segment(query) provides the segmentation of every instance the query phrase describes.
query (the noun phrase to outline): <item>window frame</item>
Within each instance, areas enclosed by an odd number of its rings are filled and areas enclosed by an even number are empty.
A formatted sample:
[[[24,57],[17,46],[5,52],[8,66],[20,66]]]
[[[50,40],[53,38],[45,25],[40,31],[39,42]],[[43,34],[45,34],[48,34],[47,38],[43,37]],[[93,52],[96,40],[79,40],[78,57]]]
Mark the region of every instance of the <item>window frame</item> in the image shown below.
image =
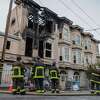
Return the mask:
[[[73,44],[78,45],[80,46],[81,44],[81,37],[78,33],[77,36],[76,34],[73,40],[75,43]]]
[[[82,54],[80,50],[73,50],[73,63],[77,64],[81,64],[82,62],[82,57],[81,59],[82,55]],[[77,59],[74,59],[75,58]],[[74,63],[74,61],[75,61],[75,62]]]
[[[70,33],[68,27],[65,27],[64,25],[63,30],[63,38],[64,40],[68,40],[69,42],[70,38]]]
[[[80,81],[80,76],[79,72],[74,72],[73,76],[73,80],[76,81]],[[76,73],[77,73],[77,74],[76,75]]]
[[[46,58],[52,58],[52,43],[48,42],[45,42],[45,53],[44,53]],[[47,43],[51,45],[51,48],[48,49],[46,45]],[[47,56],[46,52],[50,52],[50,56]]]
[[[70,51],[69,53],[69,47],[64,47],[64,59],[65,61],[69,61],[70,53],[69,55]]]

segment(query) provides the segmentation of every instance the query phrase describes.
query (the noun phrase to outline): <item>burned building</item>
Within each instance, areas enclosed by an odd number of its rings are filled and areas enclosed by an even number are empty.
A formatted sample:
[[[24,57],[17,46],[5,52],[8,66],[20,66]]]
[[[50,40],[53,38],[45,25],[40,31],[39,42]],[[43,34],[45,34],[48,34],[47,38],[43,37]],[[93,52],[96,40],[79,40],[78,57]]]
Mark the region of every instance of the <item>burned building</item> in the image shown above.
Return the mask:
[[[10,48],[9,46],[9,41],[8,44],[9,51],[7,48],[5,56],[5,59],[8,61],[10,58],[10,62],[16,60],[17,55],[21,55],[23,62],[26,63],[31,64],[33,58],[37,57],[37,56],[41,57],[43,62],[48,65],[51,65],[53,61],[56,61],[57,67],[59,68],[60,74],[60,87],[62,90],[69,89],[73,89],[74,85],[77,85],[79,88],[86,89],[89,87],[89,82],[86,75],[85,71],[87,70],[87,65],[89,64],[93,64],[97,63],[96,57],[100,58],[98,48],[99,41],[95,40],[91,34],[88,34],[84,33],[83,28],[77,25],[73,25],[72,26],[73,22],[65,17],[59,17],[56,13],[45,7],[42,7],[32,0],[16,0],[15,3],[16,3],[16,7],[12,10],[10,21],[9,29],[9,33],[12,37],[16,37],[12,39],[10,37],[9,39],[11,46]],[[2,40],[4,39],[1,36]]]
[[[20,51],[23,51],[18,53],[26,57],[34,57],[38,56],[44,59],[44,61],[48,59],[48,60],[51,64],[51,60],[59,58],[56,56],[58,55],[56,51],[57,47],[57,41],[58,35],[57,37],[58,31],[57,33],[58,18],[57,14],[45,7],[40,7],[38,4],[31,0],[26,0],[21,2],[17,2],[22,0],[20,0],[16,0],[16,2],[17,6],[12,10],[10,22],[9,33],[15,35],[19,36],[21,38],[22,44],[20,44]]]

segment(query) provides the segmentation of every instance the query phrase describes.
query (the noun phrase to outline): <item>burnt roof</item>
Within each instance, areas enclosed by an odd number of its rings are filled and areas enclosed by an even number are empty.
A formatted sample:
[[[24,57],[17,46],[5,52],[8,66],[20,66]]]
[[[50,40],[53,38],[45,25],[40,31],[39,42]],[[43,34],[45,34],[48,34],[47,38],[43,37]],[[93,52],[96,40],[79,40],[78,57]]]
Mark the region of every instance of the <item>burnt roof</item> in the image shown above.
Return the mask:
[[[65,17],[59,17],[59,19],[65,23],[69,24],[70,25],[74,24],[72,23],[74,22],[69,19]]]
[[[57,16],[57,14],[51,10],[46,7],[41,7],[45,9],[45,11],[46,11],[56,16]]]
[[[39,9],[42,7],[34,1],[32,0],[23,0],[23,4],[24,3],[32,7],[34,6],[35,7]]]
[[[83,30],[83,28],[81,26],[77,25],[72,25],[71,28],[74,29],[78,29]]]
[[[58,19],[58,15],[54,12],[46,7],[40,7],[43,8],[48,17],[50,17],[50,16],[55,18]]]

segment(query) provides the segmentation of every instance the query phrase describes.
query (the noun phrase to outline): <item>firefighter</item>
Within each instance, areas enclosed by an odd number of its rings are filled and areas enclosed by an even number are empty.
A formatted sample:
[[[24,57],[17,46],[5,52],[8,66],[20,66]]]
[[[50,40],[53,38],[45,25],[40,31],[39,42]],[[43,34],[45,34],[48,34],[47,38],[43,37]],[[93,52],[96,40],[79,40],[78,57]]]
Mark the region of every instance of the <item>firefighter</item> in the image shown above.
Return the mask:
[[[25,94],[24,81],[24,73],[25,71],[23,63],[21,61],[21,57],[17,57],[17,61],[13,64],[12,72],[13,71],[12,77],[13,83],[13,89],[12,93],[14,94],[18,93],[23,94]]]
[[[32,90],[36,89],[35,88],[35,77],[34,79],[35,73],[35,66],[34,61],[32,61],[31,70],[31,78],[30,79],[33,85],[33,89]],[[34,60],[34,59],[33,58],[33,60]]]
[[[58,90],[59,86],[59,72],[57,68],[56,69],[56,65],[55,61],[52,65],[51,69],[50,70],[50,75],[51,83],[52,93],[56,92],[59,93],[59,88]]]
[[[45,67],[43,63],[42,62],[38,56],[37,59],[37,60],[34,66],[36,68],[32,68],[34,69],[34,78],[36,91],[39,93],[44,93],[44,89],[43,84],[45,76],[44,72],[45,74]]]

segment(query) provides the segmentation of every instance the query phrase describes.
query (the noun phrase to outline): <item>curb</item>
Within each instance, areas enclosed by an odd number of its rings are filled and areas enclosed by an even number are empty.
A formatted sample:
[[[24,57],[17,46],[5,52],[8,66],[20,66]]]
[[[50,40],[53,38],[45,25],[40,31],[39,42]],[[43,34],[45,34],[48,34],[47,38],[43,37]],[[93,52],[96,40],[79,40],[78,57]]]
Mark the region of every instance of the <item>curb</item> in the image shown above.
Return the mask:
[[[26,95],[30,95],[41,96],[94,96],[90,94],[92,93],[85,93],[87,94],[83,93],[58,93],[60,94],[54,93],[47,93],[41,94],[33,92],[26,92]],[[0,91],[0,93],[7,94],[12,94],[11,91]]]

